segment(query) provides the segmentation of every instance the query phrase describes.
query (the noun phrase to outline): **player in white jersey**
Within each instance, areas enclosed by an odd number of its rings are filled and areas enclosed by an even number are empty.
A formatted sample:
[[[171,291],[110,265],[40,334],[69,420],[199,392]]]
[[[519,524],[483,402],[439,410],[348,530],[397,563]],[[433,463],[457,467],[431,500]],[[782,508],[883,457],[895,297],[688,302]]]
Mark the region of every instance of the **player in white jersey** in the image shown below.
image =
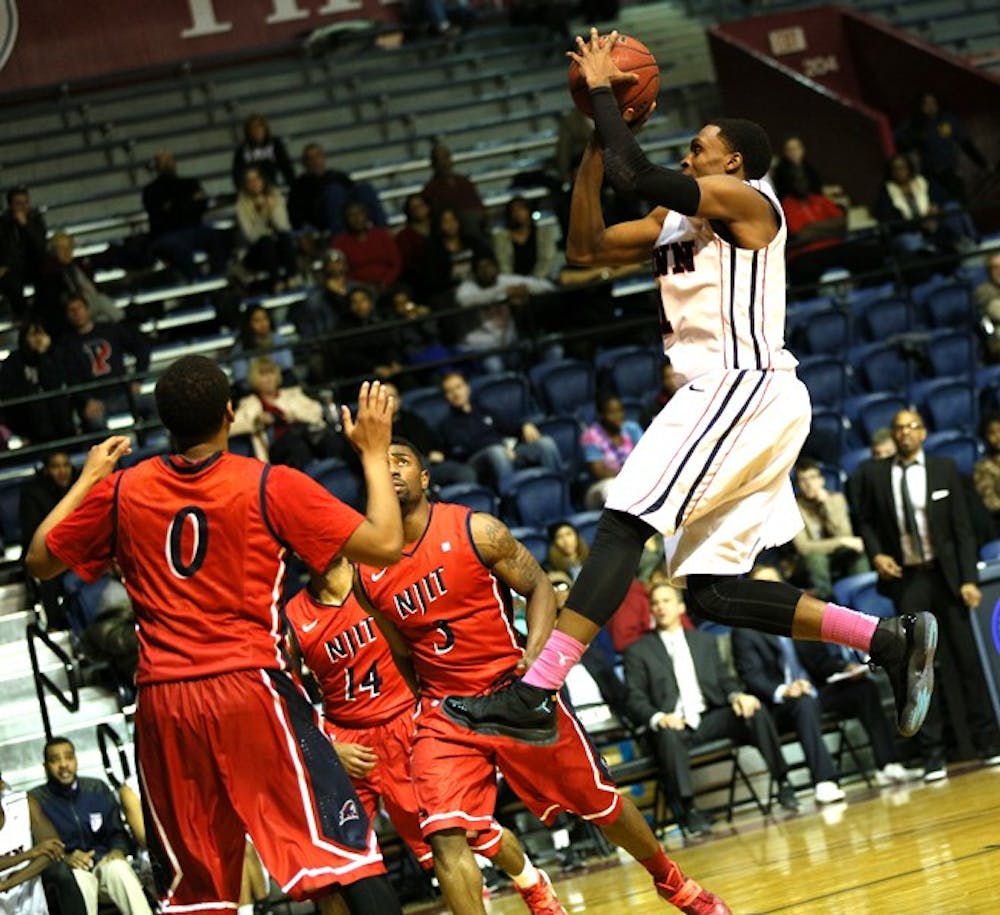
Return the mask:
[[[25,792],[8,790],[0,778],[0,914],[5,915],[48,915],[48,908],[40,874],[52,862],[62,860],[63,844],[57,839],[49,839],[35,846],[32,839],[28,798]]]
[[[865,651],[890,674],[901,733],[913,734],[923,722],[930,696],[937,629],[929,612],[883,620],[822,601],[786,584],[744,579],[761,549],[789,541],[802,525],[788,476],[809,429],[811,410],[807,391],[794,373],[795,358],[784,349],[785,278],[784,273],[785,223],[772,189],[761,181],[771,162],[771,147],[764,130],[750,120],[718,118],[698,131],[678,171],[651,165],[628,126],[634,111],[619,112],[611,84],[636,79],[619,71],[610,54],[618,33],[602,38],[592,28],[589,42],[579,37],[573,54],[590,88],[597,131],[580,164],[573,192],[566,257],[579,265],[608,266],[652,257],[661,292],[664,344],[682,385],[653,421],[612,484],[592,548],[548,643],[524,678],[487,697],[447,697],[442,708],[453,720],[474,730],[534,741],[550,740],[554,726],[549,699],[624,597],[647,538],[658,530],[666,538],[668,567],[676,585],[686,578],[687,604],[707,620],[805,639],[832,641]],[[605,226],[600,191],[605,174],[615,188],[658,204],[644,219]]]

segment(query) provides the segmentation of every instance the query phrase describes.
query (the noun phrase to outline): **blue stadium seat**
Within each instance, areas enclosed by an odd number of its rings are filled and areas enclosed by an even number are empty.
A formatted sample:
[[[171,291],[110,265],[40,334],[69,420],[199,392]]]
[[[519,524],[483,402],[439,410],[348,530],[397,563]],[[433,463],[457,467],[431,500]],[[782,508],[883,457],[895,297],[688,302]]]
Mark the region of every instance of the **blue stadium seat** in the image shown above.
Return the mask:
[[[871,302],[864,311],[861,322],[866,340],[873,342],[882,342],[911,330],[913,325],[913,313],[911,304],[907,299],[896,297]]]
[[[573,481],[582,474],[586,475],[580,438],[583,426],[574,416],[551,416],[537,421],[536,425],[541,433],[550,437],[556,444],[563,462],[563,466],[568,478]]]
[[[508,510],[505,514],[515,519],[520,525],[543,528],[568,516],[572,511],[566,481],[562,475],[544,468],[529,468],[516,471],[510,483],[505,499]]]
[[[916,384],[911,388],[912,398],[932,431],[957,430],[975,434],[978,420],[977,397],[975,391],[967,378],[958,378],[938,378]]]
[[[600,376],[607,378],[620,398],[630,398],[649,399],[657,391],[660,381],[663,356],[649,347],[635,346],[622,346],[598,352],[595,357],[595,366]]]
[[[838,463],[845,446],[846,431],[845,420],[839,411],[825,408],[813,410],[809,434],[801,452],[822,462],[831,464]]]
[[[497,495],[490,487],[476,483],[458,483],[442,486],[437,496],[440,501],[459,504],[470,508],[474,511],[497,515],[499,510],[499,500]]]
[[[949,327],[960,329],[971,327],[976,319],[974,306],[970,290],[964,283],[950,282],[939,286],[929,293],[924,304],[928,325],[936,328]]]
[[[588,547],[593,545],[593,541],[598,523],[602,514],[601,510],[593,511],[576,512],[568,516],[565,520],[572,525],[577,531],[580,537],[587,543]]]
[[[543,564],[547,561],[549,546],[548,535],[542,530],[529,526],[511,526],[510,532],[514,538],[525,546],[539,564]]]
[[[976,462],[983,454],[979,441],[975,436],[957,431],[950,430],[928,434],[923,446],[926,453],[937,456],[951,458],[957,466],[960,473],[964,476],[971,476]]]
[[[890,426],[895,415],[909,406],[908,400],[891,393],[876,393],[859,398],[855,401],[857,410],[857,424],[865,442],[870,442],[873,433],[878,429]]]
[[[861,463],[871,458],[871,451],[869,446],[859,448],[855,448],[842,452],[839,463],[840,469],[850,477]]]
[[[946,331],[929,337],[926,344],[927,357],[935,377],[959,376],[960,375],[971,376],[975,371],[978,358],[978,348],[976,339],[972,334],[965,331]]]
[[[847,354],[848,362],[865,390],[869,392],[895,392],[903,395],[907,390],[913,374],[913,370],[908,359],[898,347],[890,343],[871,343],[853,347]]]
[[[588,363],[578,360],[565,359],[540,362],[528,371],[533,386],[547,414],[570,414],[589,421],[594,416],[595,384],[594,371]]]
[[[873,571],[845,577],[833,583],[833,597],[837,604],[883,618],[890,618],[895,615],[895,608],[892,601],[877,592],[878,575]]]
[[[450,408],[437,385],[411,389],[401,394],[402,403],[405,408],[417,414],[433,429],[439,428],[448,415]]]
[[[813,355],[827,354],[840,357],[852,344],[850,321],[847,314],[839,309],[817,313],[806,318],[798,330],[797,338],[801,340],[803,352]]]
[[[808,389],[814,407],[823,407],[836,410],[840,409],[847,391],[847,370],[842,360],[831,356],[816,356],[803,359],[797,369],[798,376]]]
[[[514,427],[531,418],[538,412],[527,381],[522,375],[512,372],[505,372],[473,378],[470,382],[472,400],[477,407],[496,418],[501,425],[507,427]]]
[[[356,509],[360,511],[364,510],[361,482],[345,462],[337,458],[328,458],[311,463],[305,467],[304,471],[337,498]]]
[[[979,559],[984,562],[992,562],[1000,560],[1000,539],[988,541],[980,547],[979,555]]]

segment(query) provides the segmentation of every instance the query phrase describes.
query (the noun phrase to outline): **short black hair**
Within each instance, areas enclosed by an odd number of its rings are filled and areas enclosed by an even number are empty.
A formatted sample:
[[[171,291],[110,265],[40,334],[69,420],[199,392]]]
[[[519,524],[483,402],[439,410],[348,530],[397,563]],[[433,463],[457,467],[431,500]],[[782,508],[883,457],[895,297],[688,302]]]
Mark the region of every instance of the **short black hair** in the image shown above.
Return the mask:
[[[719,128],[720,134],[732,151],[741,153],[743,159],[745,176],[750,179],[761,179],[769,170],[773,154],[770,141],[764,129],[757,123],[747,119],[737,118],[718,118],[710,122]]]
[[[75,746],[69,738],[61,736],[53,736],[46,741],[43,747],[43,761],[47,761],[48,753],[52,747],[59,745],[67,744],[75,751]]]
[[[6,191],[6,202],[8,206],[10,206],[15,196],[24,195],[30,195],[29,188],[25,185],[21,184],[12,186]]]
[[[177,447],[183,449],[207,440],[221,428],[230,399],[230,386],[228,378],[215,362],[201,355],[188,355],[180,358],[170,365],[157,382],[155,389],[155,399],[160,419],[173,437]]]
[[[820,462],[811,457],[806,456],[799,459],[795,464],[794,471],[796,475],[812,471],[818,471],[822,472],[822,466]]]
[[[421,451],[413,442],[406,438],[401,436],[393,436],[391,440],[390,447],[395,446],[401,446],[412,452],[418,462],[422,471],[427,470],[427,463]]]

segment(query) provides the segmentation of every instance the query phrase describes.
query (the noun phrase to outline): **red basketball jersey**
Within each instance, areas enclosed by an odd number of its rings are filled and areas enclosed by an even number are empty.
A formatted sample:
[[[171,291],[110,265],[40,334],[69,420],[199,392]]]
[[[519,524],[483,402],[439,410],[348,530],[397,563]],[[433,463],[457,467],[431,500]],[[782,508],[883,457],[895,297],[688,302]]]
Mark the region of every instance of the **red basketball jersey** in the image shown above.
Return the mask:
[[[402,713],[413,712],[414,697],[395,664],[388,643],[370,614],[363,609],[352,592],[340,607],[319,603],[304,588],[287,603],[285,612],[304,660],[316,677],[323,694],[324,716],[336,725],[355,728],[380,725]]]
[[[396,565],[382,569],[360,565],[360,582],[371,604],[395,624],[408,643],[423,694],[433,697],[484,691],[516,666],[523,653],[513,626],[509,588],[483,563],[473,544],[470,529],[471,511],[464,506],[433,502],[427,529],[419,540],[404,547],[402,560]]]
[[[45,539],[51,552],[83,578],[93,581],[116,558],[136,613],[140,650],[138,684],[199,678],[235,670],[286,667],[280,641],[282,624],[279,610],[287,549],[295,550],[312,569],[324,569],[364,518],[299,471],[221,452],[193,465],[176,458],[155,457],[108,477],[92,488],[80,508],[54,528]]]

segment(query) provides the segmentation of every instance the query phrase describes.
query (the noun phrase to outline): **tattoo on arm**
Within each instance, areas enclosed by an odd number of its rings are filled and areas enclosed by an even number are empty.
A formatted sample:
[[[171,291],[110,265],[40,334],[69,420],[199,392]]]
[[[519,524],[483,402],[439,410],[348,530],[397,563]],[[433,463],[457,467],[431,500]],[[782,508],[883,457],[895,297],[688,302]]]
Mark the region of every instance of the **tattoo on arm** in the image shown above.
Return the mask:
[[[507,526],[497,519],[484,513],[478,513],[473,516],[472,531],[476,548],[485,562],[508,586],[521,595],[529,596],[542,580],[547,580],[544,571],[529,551],[512,536]]]

